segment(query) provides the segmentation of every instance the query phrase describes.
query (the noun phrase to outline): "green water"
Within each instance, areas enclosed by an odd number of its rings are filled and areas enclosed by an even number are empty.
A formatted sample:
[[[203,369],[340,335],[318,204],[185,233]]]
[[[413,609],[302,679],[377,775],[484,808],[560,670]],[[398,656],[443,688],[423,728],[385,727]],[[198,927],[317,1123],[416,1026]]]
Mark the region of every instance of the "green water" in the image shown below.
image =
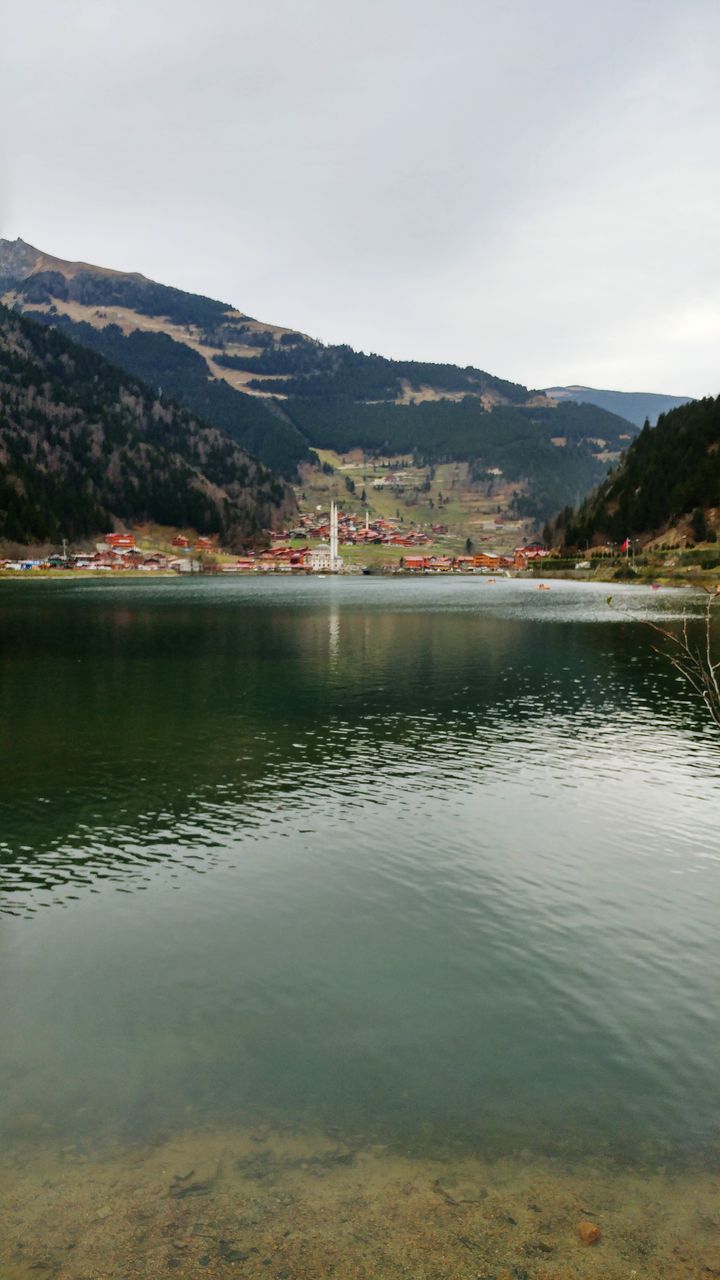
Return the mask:
[[[411,1148],[465,1141],[481,1152],[595,1152],[675,1158],[712,1152],[717,1143],[720,1000],[720,738],[689,698],[638,619],[703,607],[693,595],[618,588],[608,608],[607,588],[559,583],[540,595],[531,581],[315,580],[0,583],[0,691],[0,1126],[21,1133],[23,1118],[61,1139],[181,1132],[189,1124],[245,1123],[258,1117],[394,1138]]]

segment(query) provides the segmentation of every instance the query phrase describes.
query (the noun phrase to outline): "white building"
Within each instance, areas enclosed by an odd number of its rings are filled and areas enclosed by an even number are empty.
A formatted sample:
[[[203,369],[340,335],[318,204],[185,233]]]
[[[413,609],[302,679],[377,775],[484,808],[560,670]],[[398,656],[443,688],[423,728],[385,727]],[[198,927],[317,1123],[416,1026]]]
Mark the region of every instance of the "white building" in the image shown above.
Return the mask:
[[[322,543],[308,552],[307,562],[310,569],[315,572],[340,572],[343,567],[343,561],[338,552],[338,513],[336,503],[332,500],[330,510],[330,540],[329,544]]]
[[[310,569],[315,572],[329,572],[331,569],[331,552],[330,545],[326,543],[322,543],[309,551],[307,557],[307,563]]]

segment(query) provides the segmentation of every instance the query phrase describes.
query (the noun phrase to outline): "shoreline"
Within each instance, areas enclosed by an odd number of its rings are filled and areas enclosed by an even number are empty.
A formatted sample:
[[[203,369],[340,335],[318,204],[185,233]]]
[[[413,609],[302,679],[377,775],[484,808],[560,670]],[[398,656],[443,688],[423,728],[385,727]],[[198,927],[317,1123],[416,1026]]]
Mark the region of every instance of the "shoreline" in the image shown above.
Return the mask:
[[[29,1280],[39,1272],[63,1280],[87,1276],[159,1279],[173,1273],[181,1277],[272,1277],[276,1280],[375,1280],[402,1276],[420,1280],[590,1280],[692,1280],[720,1269],[717,1229],[718,1170],[625,1169],[599,1158],[571,1164],[561,1159],[406,1154],[397,1147],[306,1129],[257,1125],[248,1128],[188,1129],[152,1144],[119,1146],[97,1153],[79,1143],[6,1146],[0,1160],[0,1208],[5,1226],[0,1249],[2,1280]]]
[[[289,572],[267,569],[190,573],[171,570],[144,571],[139,569],[126,569],[109,572],[88,569],[64,570],[0,570],[0,581],[97,581],[114,582],[165,579],[197,581],[201,580],[314,579],[349,579],[356,581],[364,577],[418,580],[439,580],[522,581],[544,583],[551,587],[553,582],[663,588],[702,588],[718,584],[718,573],[706,572],[670,576],[650,573],[638,574],[634,577],[616,577],[614,572],[591,574],[581,571],[546,572],[520,571],[503,573],[456,571],[420,571],[395,568],[373,569],[366,573],[362,571],[342,572]]]

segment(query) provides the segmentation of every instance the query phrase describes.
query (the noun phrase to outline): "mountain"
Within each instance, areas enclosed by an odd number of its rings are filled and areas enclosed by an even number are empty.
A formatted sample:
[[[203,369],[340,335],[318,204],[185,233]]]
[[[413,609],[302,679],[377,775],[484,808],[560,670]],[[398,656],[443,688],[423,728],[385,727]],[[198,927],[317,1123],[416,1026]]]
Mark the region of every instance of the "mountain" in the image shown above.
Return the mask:
[[[23,242],[0,240],[0,292],[5,305],[56,327],[156,389],[175,397],[198,416],[232,436],[249,452],[290,480],[305,466],[316,464],[317,448],[346,452],[357,448],[375,456],[412,455],[419,463],[464,462],[479,484],[489,471],[500,471],[514,494],[515,514],[537,520],[595,485],[635,434],[627,420],[591,404],[556,403],[545,395],[476,368],[439,363],[393,360],[340,345],[326,345],[300,332],[262,322],[225,303],[157,283],[142,276],[56,258]]]
[[[627,392],[597,389],[576,385],[564,387],[545,388],[545,394],[552,399],[561,403],[569,401],[591,404],[619,415],[638,427],[642,427],[647,419],[651,426],[655,426],[661,414],[687,403],[693,399],[688,396],[676,396],[653,393]]]
[[[299,462],[310,460],[308,444],[289,421],[275,411],[275,403],[250,394],[234,395],[237,378],[220,376],[211,357],[224,348],[230,334],[236,340],[230,349],[248,350],[265,335],[276,332],[251,320],[223,303],[154,282],[137,273],[125,273],[80,262],[68,262],[44,253],[19,239],[13,242],[0,239],[0,300],[7,306],[63,328],[75,340],[91,345],[122,368],[181,400],[193,413],[233,436],[244,448],[281,474],[293,474]]]
[[[82,538],[126,524],[145,521],[192,528],[203,534],[219,534],[224,542],[238,547],[257,539],[295,507],[291,491],[218,429],[206,426],[183,407],[158,395],[96,354],[72,342],[66,335],[0,308],[0,540],[24,544]]]
[[[550,541],[570,547],[586,546],[608,541],[617,543],[629,536],[645,541],[668,539],[675,542],[678,536],[704,542],[709,532],[714,538],[720,517],[720,401],[720,397],[690,402],[660,416],[656,428],[645,427],[629,448],[617,470],[577,508],[563,510],[546,532]]]

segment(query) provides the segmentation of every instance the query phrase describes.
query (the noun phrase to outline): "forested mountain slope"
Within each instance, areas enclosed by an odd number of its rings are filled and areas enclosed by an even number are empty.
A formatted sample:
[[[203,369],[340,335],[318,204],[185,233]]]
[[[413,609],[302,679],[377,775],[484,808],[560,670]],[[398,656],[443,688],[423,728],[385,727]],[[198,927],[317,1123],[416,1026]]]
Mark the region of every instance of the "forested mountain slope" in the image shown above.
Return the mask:
[[[469,460],[478,475],[497,467],[518,487],[519,512],[537,518],[578,497],[605,474],[609,458],[617,457],[635,432],[629,422],[590,404],[556,404],[545,395],[477,368],[441,363],[394,360],[340,346],[327,346],[299,332],[259,321],[225,303],[159,284],[141,276],[54,258],[20,240],[0,242],[0,292],[6,305],[61,329],[162,393],[177,398],[194,413],[233,436],[245,448],[288,479],[296,478],[300,464],[314,462],[313,448],[326,448],[344,452],[358,447],[376,455],[411,454],[423,462]]]
[[[83,538],[123,524],[146,521],[191,527],[205,534],[218,533],[225,542],[239,546],[259,538],[295,504],[287,487],[219,430],[206,426],[176,402],[156,396],[147,387],[57,331],[0,309],[0,540],[24,543]]]
[[[691,402],[662,415],[654,429],[647,424],[628,450],[617,470],[577,508],[563,510],[548,529],[548,535],[555,543],[570,546],[585,546],[607,541],[618,542],[629,536],[645,540],[662,537],[683,524],[690,535],[702,541],[707,532],[715,533],[720,505],[720,397]]]

